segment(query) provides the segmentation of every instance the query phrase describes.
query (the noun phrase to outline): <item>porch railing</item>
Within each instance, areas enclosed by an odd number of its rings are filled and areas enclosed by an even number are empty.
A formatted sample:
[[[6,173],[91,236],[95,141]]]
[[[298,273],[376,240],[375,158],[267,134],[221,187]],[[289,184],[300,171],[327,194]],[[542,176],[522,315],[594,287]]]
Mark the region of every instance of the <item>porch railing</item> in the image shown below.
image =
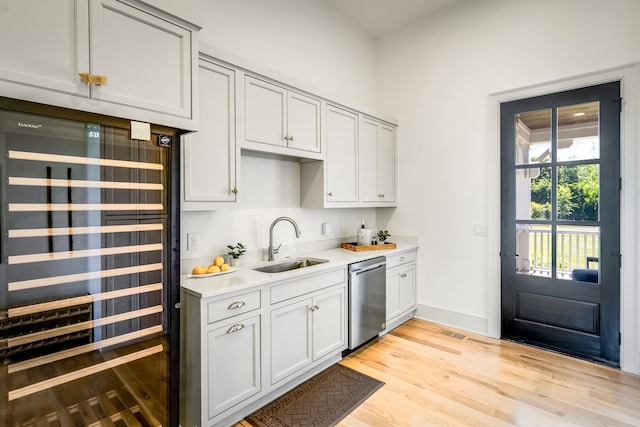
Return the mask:
[[[592,262],[597,262],[599,251],[599,231],[591,230],[559,229],[557,233],[557,262],[556,274],[558,278],[570,279],[572,270],[579,268],[596,268]],[[551,249],[552,241],[550,228],[539,228],[529,227],[530,274],[546,276],[551,276]]]

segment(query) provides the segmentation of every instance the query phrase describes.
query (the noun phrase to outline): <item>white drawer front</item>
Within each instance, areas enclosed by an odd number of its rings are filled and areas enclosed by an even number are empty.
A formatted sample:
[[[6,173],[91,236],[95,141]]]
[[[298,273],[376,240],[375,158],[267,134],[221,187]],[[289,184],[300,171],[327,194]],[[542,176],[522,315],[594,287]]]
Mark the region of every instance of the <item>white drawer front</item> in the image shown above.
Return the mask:
[[[209,303],[207,307],[208,318],[208,323],[211,323],[260,308],[261,300],[260,291],[258,290],[252,292],[231,297]]]
[[[330,272],[300,279],[271,287],[271,304],[272,304],[322,289],[331,286],[346,282],[346,269],[344,268],[339,270],[335,270]]]
[[[416,259],[416,251],[411,251],[409,252],[405,252],[400,254],[388,256],[386,258],[386,267],[387,269],[410,262],[415,261]]]

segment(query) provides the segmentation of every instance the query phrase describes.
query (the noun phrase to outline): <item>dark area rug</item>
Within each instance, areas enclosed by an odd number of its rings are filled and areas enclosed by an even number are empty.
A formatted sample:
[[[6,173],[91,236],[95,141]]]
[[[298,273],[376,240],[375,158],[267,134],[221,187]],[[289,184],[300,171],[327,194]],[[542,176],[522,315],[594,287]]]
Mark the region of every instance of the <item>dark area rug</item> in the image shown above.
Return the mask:
[[[381,387],[384,383],[339,364],[335,364],[248,416],[245,420],[252,425],[258,427],[284,427],[315,426],[319,427],[334,426]]]

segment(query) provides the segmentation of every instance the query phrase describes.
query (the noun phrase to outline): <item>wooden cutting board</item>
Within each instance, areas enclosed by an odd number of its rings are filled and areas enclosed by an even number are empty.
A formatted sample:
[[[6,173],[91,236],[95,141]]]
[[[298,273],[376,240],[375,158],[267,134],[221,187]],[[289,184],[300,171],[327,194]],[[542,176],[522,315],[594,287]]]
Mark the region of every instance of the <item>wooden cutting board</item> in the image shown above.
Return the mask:
[[[388,243],[373,245],[364,245],[358,246],[355,241],[352,243],[342,243],[341,248],[349,250],[358,252],[363,251],[378,250],[382,250],[395,249],[397,244],[393,243]]]

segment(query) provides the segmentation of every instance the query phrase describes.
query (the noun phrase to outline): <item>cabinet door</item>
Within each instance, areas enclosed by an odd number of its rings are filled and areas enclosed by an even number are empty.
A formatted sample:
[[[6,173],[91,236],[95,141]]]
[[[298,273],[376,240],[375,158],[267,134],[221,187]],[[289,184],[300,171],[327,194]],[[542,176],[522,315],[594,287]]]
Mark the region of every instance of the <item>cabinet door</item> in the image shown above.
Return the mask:
[[[203,60],[199,61],[199,84],[200,128],[198,132],[183,135],[183,186],[184,210],[206,208],[206,203],[188,203],[192,202],[236,202],[236,155],[235,132],[235,71]]]
[[[387,278],[386,287],[387,291],[386,300],[386,316],[387,322],[411,309],[415,308],[416,302],[415,265],[414,263],[387,270]]]
[[[379,205],[395,202],[395,128],[370,119],[364,118],[362,125],[362,134],[360,152],[361,183],[362,201],[367,202],[373,202]]]
[[[387,322],[394,318],[400,314],[400,274],[404,271],[400,268],[387,270],[386,285],[386,318]]]
[[[0,50],[2,57],[0,64],[0,80],[14,82],[65,93],[89,97],[89,88],[80,82],[77,70],[89,70],[89,51],[88,0],[63,0],[55,1],[23,0],[20,1],[4,2],[0,10]],[[12,95],[5,92],[4,95]]]
[[[404,268],[399,275],[399,294],[398,298],[399,304],[399,312],[403,313],[408,310],[413,309],[416,305],[416,292],[415,269],[415,264],[411,264]]]
[[[287,109],[288,113],[287,127],[288,147],[307,151],[320,152],[320,101],[315,99],[289,90],[288,95]]]
[[[366,202],[378,202],[379,198],[378,185],[378,123],[365,118],[362,124],[359,158],[361,177],[361,190],[362,200]]]
[[[377,157],[377,168],[378,178],[377,182],[378,186],[377,192],[381,202],[395,202],[395,128],[391,126],[380,124],[378,130]]]
[[[106,86],[91,85],[91,97],[97,99],[180,117],[191,117],[191,90],[192,42],[191,31],[175,24],[114,0],[91,1],[90,39],[91,61],[91,70],[78,70],[107,77]]]
[[[342,287],[334,291],[314,297],[313,304],[313,360],[316,360],[328,354],[345,347],[346,339],[345,289]]]
[[[245,79],[245,141],[268,144],[279,146],[286,146],[287,142],[284,138],[286,135],[286,113],[287,91],[279,87],[248,76]]]
[[[203,408],[209,419],[236,404],[259,392],[261,388],[260,377],[260,316],[256,316],[241,320],[231,320],[208,331],[207,336],[207,359],[202,363],[206,363],[207,369],[206,384],[207,398],[203,399],[207,404],[207,408]]]
[[[327,109],[326,131],[327,135],[326,145],[327,149],[325,166],[326,180],[326,202],[358,202],[358,116],[345,110],[329,105]]]
[[[307,299],[302,301],[282,307],[271,312],[271,379],[272,385],[287,377],[312,362],[311,317],[312,299]]]

